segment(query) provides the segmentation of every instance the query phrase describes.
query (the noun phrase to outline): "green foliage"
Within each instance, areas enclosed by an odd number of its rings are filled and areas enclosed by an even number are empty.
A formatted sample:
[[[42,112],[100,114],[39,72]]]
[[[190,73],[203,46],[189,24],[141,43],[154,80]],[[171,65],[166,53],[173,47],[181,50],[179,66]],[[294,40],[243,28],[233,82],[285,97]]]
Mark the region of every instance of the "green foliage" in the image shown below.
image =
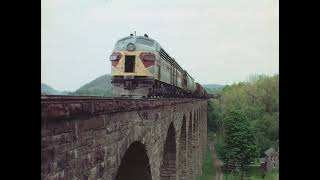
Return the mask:
[[[220,159],[222,159],[221,155],[223,154],[223,150],[225,149],[223,149],[225,145],[225,136],[224,136],[220,134],[216,135],[216,136],[214,140],[214,144],[217,158]]]
[[[212,180],[215,176],[216,172],[213,161],[212,162],[212,157],[208,146],[206,149],[206,153],[204,158],[202,168],[202,172],[203,172],[201,176],[197,177],[197,180]]]
[[[258,156],[257,147],[255,143],[255,138],[253,133],[253,129],[250,124],[246,116],[239,110],[231,109],[227,114],[224,122],[225,126],[225,144],[223,148],[222,158],[226,164],[230,163],[239,162],[241,166],[241,170],[247,170],[247,169],[251,162],[255,160]]]
[[[208,124],[207,122],[208,130],[211,132],[216,132],[218,128],[218,121],[216,121],[220,118],[217,117],[218,114],[214,112],[214,108],[213,105],[214,107],[213,103],[214,104],[213,100],[208,100],[208,107],[207,105],[208,109],[207,111],[208,113]]]
[[[253,166],[249,167],[249,170],[246,178],[243,179],[250,180],[279,180],[279,172],[277,171],[271,171],[266,173],[264,178],[263,178],[261,169],[259,168],[261,167],[251,167]],[[225,173],[224,176],[223,180],[239,180],[242,179],[238,176],[233,175],[231,174]]]
[[[225,122],[228,116],[228,111],[231,109],[235,109],[245,116],[253,129],[254,135],[254,140],[257,145],[261,155],[262,155],[264,151],[271,147],[277,147],[279,142],[279,74],[271,77],[264,75],[254,75],[249,77],[248,81],[224,86],[222,93],[220,98],[210,101],[209,100],[208,111],[208,121],[209,131],[213,131],[225,137]]]
[[[279,180],[279,172],[277,171],[270,171],[271,172],[267,172],[264,178],[262,176],[260,173],[254,174],[253,172],[249,178],[249,180]]]
[[[215,137],[215,133],[211,131],[208,131],[207,138],[208,140],[213,141]]]

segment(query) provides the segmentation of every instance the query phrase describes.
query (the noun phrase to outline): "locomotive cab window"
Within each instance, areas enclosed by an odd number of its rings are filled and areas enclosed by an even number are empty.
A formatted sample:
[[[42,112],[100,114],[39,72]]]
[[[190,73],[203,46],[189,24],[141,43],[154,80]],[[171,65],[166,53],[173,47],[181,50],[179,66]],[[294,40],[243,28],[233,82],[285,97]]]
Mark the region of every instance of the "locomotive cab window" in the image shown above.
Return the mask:
[[[135,57],[136,56],[125,56],[125,72],[134,72]]]

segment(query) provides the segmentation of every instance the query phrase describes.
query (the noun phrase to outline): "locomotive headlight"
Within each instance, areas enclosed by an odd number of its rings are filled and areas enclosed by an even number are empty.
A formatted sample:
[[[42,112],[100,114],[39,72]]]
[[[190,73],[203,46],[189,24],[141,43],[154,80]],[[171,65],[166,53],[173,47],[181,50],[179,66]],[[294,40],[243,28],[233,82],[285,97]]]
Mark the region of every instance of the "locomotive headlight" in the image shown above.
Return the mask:
[[[133,43],[129,43],[127,46],[127,50],[130,51],[136,50],[135,49],[135,45]]]
[[[115,52],[110,56],[110,60],[112,61],[116,61],[120,60],[122,56],[121,53],[117,52]]]
[[[112,54],[110,57],[111,62],[112,61],[116,60],[118,56],[116,54]]]

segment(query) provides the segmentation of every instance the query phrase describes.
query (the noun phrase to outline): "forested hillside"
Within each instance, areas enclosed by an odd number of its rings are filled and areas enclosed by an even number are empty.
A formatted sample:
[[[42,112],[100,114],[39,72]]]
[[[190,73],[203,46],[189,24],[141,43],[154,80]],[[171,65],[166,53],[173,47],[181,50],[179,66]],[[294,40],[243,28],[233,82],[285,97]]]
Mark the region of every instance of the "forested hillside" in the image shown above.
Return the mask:
[[[56,90],[50,86],[46,84],[42,83],[41,84],[41,94],[48,95],[66,95],[70,92],[64,91],[60,91]]]
[[[212,94],[216,94],[221,92],[224,87],[224,85],[216,84],[203,84],[202,86],[205,88],[208,93]]]
[[[225,86],[222,91],[220,98],[209,101],[208,110],[208,127],[210,132],[214,132],[223,138],[221,147],[217,147],[221,154],[226,153],[229,149],[226,147],[229,142],[225,139],[234,128],[238,128],[241,135],[243,129],[239,129],[238,127],[234,127],[228,126],[228,120],[234,116],[234,110],[242,118],[236,118],[235,122],[237,121],[245,123],[247,122],[250,129],[245,131],[253,131],[254,139],[251,144],[256,146],[260,156],[262,156],[264,151],[271,147],[277,148],[279,143],[279,75],[271,76],[273,77],[261,75],[252,77],[250,81]]]
[[[72,93],[70,93],[70,95],[89,96],[110,96],[112,95],[111,76],[107,74],[99,77],[92,81],[84,85],[74,92]]]

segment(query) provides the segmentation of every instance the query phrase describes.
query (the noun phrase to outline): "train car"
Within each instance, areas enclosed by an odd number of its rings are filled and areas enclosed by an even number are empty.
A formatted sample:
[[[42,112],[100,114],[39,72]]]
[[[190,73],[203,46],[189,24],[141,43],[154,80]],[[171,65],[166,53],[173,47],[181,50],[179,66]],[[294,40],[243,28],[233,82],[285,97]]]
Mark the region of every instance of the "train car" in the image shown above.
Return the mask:
[[[204,94],[204,90],[200,84],[198,83],[196,83],[196,88],[194,92],[194,96],[199,98],[203,96]]]
[[[195,91],[196,87],[196,83],[194,79],[188,74],[187,76],[188,82],[187,91],[191,92],[192,93]]]
[[[208,94],[204,87],[203,87],[198,83],[196,83],[196,90],[194,92],[194,97],[199,98],[208,98]]]
[[[209,98],[209,96],[206,90],[204,90],[204,94],[203,98]]]
[[[150,38],[146,34],[143,36],[136,36],[131,34],[130,36],[121,39],[116,42],[112,55],[109,57],[112,65],[111,69],[112,79],[112,90],[113,96],[127,96],[150,97],[191,97],[196,88],[195,80],[184,70],[181,67],[160,45],[158,42]]]

